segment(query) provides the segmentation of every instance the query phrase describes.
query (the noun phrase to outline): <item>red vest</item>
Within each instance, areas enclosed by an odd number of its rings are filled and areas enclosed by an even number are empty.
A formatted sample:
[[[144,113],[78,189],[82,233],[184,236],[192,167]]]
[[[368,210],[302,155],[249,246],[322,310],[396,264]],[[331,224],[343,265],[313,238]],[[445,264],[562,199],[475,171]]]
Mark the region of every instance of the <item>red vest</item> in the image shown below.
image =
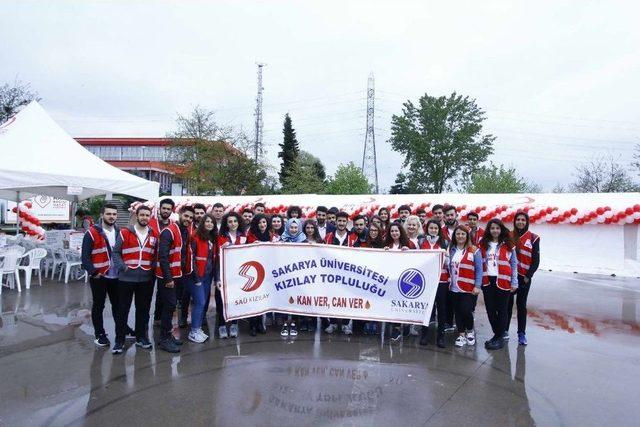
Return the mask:
[[[474,259],[475,253],[479,250],[474,246],[465,249],[461,260],[458,267],[457,276],[457,285],[463,292],[470,293],[472,292],[475,286],[475,264]]]
[[[216,246],[209,240],[204,240],[199,237],[194,235],[193,239],[195,243],[195,264],[196,272],[199,277],[203,277],[205,275],[207,262],[210,256],[215,256],[215,250]]]
[[[532,255],[533,245],[539,238],[539,236],[527,230],[518,240],[517,245],[518,273],[520,275],[526,275],[530,268],[532,260]]]
[[[479,246],[481,240],[485,232],[484,228],[478,227],[474,234],[473,230],[472,233],[472,244],[476,246]]]
[[[240,233],[236,233],[236,236],[235,241],[232,242],[230,237],[229,236],[221,235],[218,236],[218,247],[222,247],[223,243],[228,243],[232,245],[237,245],[247,243],[247,237],[244,235]]]
[[[512,271],[510,261],[513,251],[504,244],[500,244],[497,249],[498,253],[497,268],[498,266],[497,287],[502,290],[511,291],[511,277]],[[489,281],[487,271],[487,253],[485,248],[482,248],[483,264],[483,277],[482,286],[489,286]]]
[[[156,260],[157,236],[153,229],[148,228],[148,233],[144,242],[140,242],[136,233],[127,228],[123,228],[120,232],[120,236],[122,240],[121,253],[124,264],[130,269],[135,269],[140,268],[144,270],[151,270],[153,262]]]
[[[92,239],[93,243],[91,254],[91,259],[93,266],[96,270],[96,273],[104,275],[108,272],[110,265],[110,259],[108,243],[104,236],[95,226],[91,226],[87,231]]]
[[[443,261],[443,265],[441,270],[439,282],[445,283],[450,281],[450,277],[448,268],[446,260],[446,256]],[[421,245],[420,249],[425,249],[429,250],[438,249],[442,249],[438,242],[431,244],[428,239],[425,239]]]
[[[326,234],[325,239],[325,244],[344,246],[353,247],[355,242],[358,238],[357,233],[351,233],[347,231],[347,235],[345,239],[341,245],[340,241],[336,238],[336,231]]]
[[[441,228],[443,237],[447,242],[451,242],[453,237],[450,234],[448,226],[447,227],[446,222]],[[456,228],[457,226],[459,224],[456,224]]]
[[[172,244],[169,251],[169,261],[170,271],[172,278],[178,278],[182,277],[183,273],[181,257],[181,252],[183,243],[187,245],[186,250],[186,259],[184,271],[185,274],[189,274],[193,271],[192,250],[189,241],[183,242],[180,230],[178,224],[173,222],[163,229],[162,232],[169,231],[172,236]],[[156,276],[162,279],[162,271],[159,263],[157,263],[156,270]]]

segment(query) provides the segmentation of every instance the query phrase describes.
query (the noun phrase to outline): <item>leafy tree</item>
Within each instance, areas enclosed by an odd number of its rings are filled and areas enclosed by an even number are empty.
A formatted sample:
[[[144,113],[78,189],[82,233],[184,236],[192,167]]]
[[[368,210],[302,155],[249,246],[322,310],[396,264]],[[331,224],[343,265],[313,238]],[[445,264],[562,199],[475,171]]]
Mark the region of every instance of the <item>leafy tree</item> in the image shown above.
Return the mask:
[[[591,162],[576,166],[576,174],[575,172],[576,180],[570,187],[573,192],[595,193],[602,192],[631,192],[639,190],[639,186],[633,182],[631,178],[623,166],[616,162],[613,157],[592,160]]]
[[[314,194],[323,193],[325,188],[325,182],[318,177],[317,171],[313,164],[303,164],[300,159],[296,159],[291,166],[289,172],[285,178],[282,187],[282,194]]]
[[[466,193],[530,193],[539,192],[540,188],[527,182],[526,180],[518,175],[514,167],[505,168],[504,165],[497,166],[491,163],[487,166],[484,166],[472,173],[467,182],[462,186]]]
[[[410,194],[410,190],[409,190],[407,181],[408,179],[404,173],[401,172],[397,174],[395,182],[390,188],[389,191],[390,194]]]
[[[13,115],[19,111],[19,109],[34,100],[40,100],[37,93],[31,92],[30,85],[16,80],[13,85],[5,84],[0,87],[0,124],[4,123],[7,120]]]
[[[492,145],[495,137],[491,135],[482,135],[482,123],[486,115],[477,105],[475,100],[453,93],[448,97],[442,96],[437,98],[426,94],[419,99],[418,106],[409,101],[403,104],[403,114],[392,116],[392,135],[390,141],[394,150],[404,155],[403,166],[408,168],[404,183],[410,193],[439,193],[451,189],[476,170],[488,157],[493,151]]]
[[[326,173],[325,168],[321,160],[317,157],[305,151],[300,151],[298,158],[300,165],[311,168],[315,171],[315,175],[322,181],[326,181]]]
[[[281,168],[279,174],[280,182],[284,189],[286,179],[291,173],[294,165],[299,155],[299,145],[297,140],[295,131],[292,125],[292,121],[288,113],[285,117],[283,129],[283,141],[280,145],[281,149],[277,156],[282,159]]]
[[[552,190],[552,193],[565,193],[567,192],[565,186],[559,183],[556,183]]]
[[[637,171],[638,175],[640,175],[640,144],[636,144],[634,158],[634,162],[633,160],[632,166],[634,166]]]
[[[231,127],[220,126],[215,120],[214,113],[198,106],[187,116],[179,115],[176,122],[177,130],[169,135],[172,139],[172,144],[169,150],[169,156],[178,175],[186,181],[191,193],[201,195],[223,194],[228,195],[251,194],[264,194],[270,192],[267,174],[265,166],[257,163],[247,156],[250,144],[247,136]]]
[[[347,165],[343,164],[339,165],[334,176],[329,179],[326,190],[326,194],[371,194],[373,190],[373,185],[369,183],[366,177],[362,172],[360,168],[355,165],[350,161]]]

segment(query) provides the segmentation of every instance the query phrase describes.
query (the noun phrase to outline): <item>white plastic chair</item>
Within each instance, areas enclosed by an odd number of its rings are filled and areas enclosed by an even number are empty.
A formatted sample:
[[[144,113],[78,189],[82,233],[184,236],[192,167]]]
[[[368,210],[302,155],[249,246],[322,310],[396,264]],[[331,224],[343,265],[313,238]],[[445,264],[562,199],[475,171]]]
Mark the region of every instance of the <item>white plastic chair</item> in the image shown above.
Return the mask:
[[[24,259],[28,258],[28,265],[19,266],[17,267],[18,271],[24,271],[26,276],[25,280],[26,289],[30,289],[31,280],[34,269],[38,272],[39,285],[42,286],[41,262],[46,257],[47,253],[46,249],[42,248],[35,248],[23,255],[22,258]]]
[[[51,279],[54,279],[55,274],[58,267],[60,267],[60,271],[62,272],[62,270],[66,261],[65,250],[61,248],[57,248],[52,250],[52,255],[53,259],[52,262]],[[61,280],[61,273],[60,278],[57,280]]]
[[[18,292],[21,292],[21,285],[19,275],[17,268],[18,261],[21,255],[18,250],[8,251],[4,251],[0,254],[0,258],[3,260],[2,265],[0,268],[0,296],[2,292],[3,281],[4,275],[8,276],[7,282],[7,286],[13,289],[14,285],[12,284],[17,282]],[[11,286],[8,285],[11,280]]]
[[[11,246],[6,246],[2,248],[0,248],[0,254],[2,254],[8,252],[13,252],[18,254],[18,257],[22,256],[25,252],[25,248],[21,246],[17,245],[13,245]]]
[[[64,265],[65,269],[65,284],[68,283],[71,271],[76,267],[81,267],[82,262],[81,261],[80,253],[76,251],[72,250],[65,250],[65,261]],[[85,271],[84,273],[77,278],[84,277],[86,284],[87,280],[87,275]],[[60,271],[60,276],[62,273],[62,268]]]

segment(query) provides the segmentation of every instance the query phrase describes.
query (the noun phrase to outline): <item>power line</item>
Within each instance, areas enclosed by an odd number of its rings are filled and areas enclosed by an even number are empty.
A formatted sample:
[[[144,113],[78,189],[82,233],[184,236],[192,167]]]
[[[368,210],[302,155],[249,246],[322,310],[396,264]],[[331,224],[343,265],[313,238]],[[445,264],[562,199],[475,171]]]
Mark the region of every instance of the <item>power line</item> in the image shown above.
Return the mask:
[[[374,124],[375,112],[375,83],[373,73],[371,73],[368,78],[367,95],[367,106],[366,133],[364,143],[362,166],[361,170],[364,175],[372,180],[374,185],[375,195],[379,192],[375,137],[375,128]]]

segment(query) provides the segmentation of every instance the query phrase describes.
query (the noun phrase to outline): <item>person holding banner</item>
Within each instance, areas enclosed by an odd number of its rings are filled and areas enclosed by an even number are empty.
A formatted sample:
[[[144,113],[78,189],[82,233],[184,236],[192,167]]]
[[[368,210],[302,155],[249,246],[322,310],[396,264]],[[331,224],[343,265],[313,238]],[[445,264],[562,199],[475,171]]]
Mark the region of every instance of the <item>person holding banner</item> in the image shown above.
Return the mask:
[[[306,236],[301,225],[301,221],[298,217],[294,217],[287,220],[285,224],[285,230],[282,236],[282,242],[301,243],[306,240]],[[297,316],[292,316],[290,313],[284,323],[281,332],[281,336],[286,337],[290,336],[295,337],[299,334],[296,327],[297,320]]]
[[[366,241],[360,243],[360,247],[382,249],[385,247],[385,242],[383,238],[383,231],[381,227],[381,222],[378,216],[374,216],[367,232],[367,236]],[[363,326],[363,333],[366,335],[375,335],[378,331],[379,322],[365,322]],[[378,222],[373,220],[374,218],[378,218]]]
[[[270,231],[270,226],[269,219],[263,214],[256,214],[253,219],[249,230],[247,234],[247,238],[246,243],[249,244],[257,242],[272,242],[272,235]],[[250,335],[254,338],[258,332],[262,333],[266,333],[266,329],[262,326],[262,316],[256,316],[249,318],[250,330]]]
[[[502,348],[506,339],[505,330],[508,320],[508,304],[511,293],[516,291],[518,286],[517,273],[517,257],[514,244],[510,232],[499,219],[494,218],[488,221],[487,228],[480,243],[484,265],[484,273],[482,290],[488,317],[494,334],[492,338],[484,343],[487,350],[496,350]]]
[[[400,222],[392,222],[388,229],[385,245],[385,250],[400,250],[404,251],[410,249],[416,249],[415,245],[408,238],[404,228]],[[397,341],[403,336],[401,323],[391,325],[392,330],[390,335],[391,341]]]
[[[211,285],[213,280],[219,281],[219,270],[216,263],[217,251],[217,234],[215,224],[215,218],[209,214],[205,214],[201,219],[199,224],[193,235],[192,243],[192,250],[194,254],[194,266],[195,280],[192,281],[191,290],[192,307],[191,318],[191,329],[188,336],[189,340],[196,343],[202,343],[210,337],[202,330],[202,325],[206,323],[206,312],[208,308],[210,299]]]
[[[347,227],[349,216],[346,212],[341,211],[336,214],[336,218],[335,222],[336,230],[326,235],[325,243],[331,245],[353,247],[357,236],[348,232]],[[338,329],[338,319],[334,318],[328,318],[329,324],[325,329],[325,333],[332,334]],[[352,335],[351,319],[342,319],[341,324],[341,329],[344,335]]]
[[[278,214],[271,216],[271,229],[272,241],[275,242],[280,241],[281,236],[284,231],[284,221],[282,216]]]
[[[481,250],[472,244],[469,230],[466,226],[458,225],[452,232],[454,239],[449,249],[450,259],[449,270],[451,277],[451,286],[450,286],[458,332],[458,336],[455,342],[455,346],[460,347],[467,345],[475,345],[474,320],[473,312],[474,302],[474,295],[479,295],[483,277],[483,262]]]
[[[303,228],[305,236],[304,243],[324,244],[324,240],[319,232],[319,228],[315,221],[311,220],[308,220],[304,222]]]
[[[118,298],[119,306],[116,321],[116,338],[112,353],[119,354],[123,352],[128,317],[132,301],[135,297],[135,324],[136,346],[145,349],[151,349],[152,345],[148,338],[148,328],[150,307],[154,289],[153,272],[156,262],[158,237],[154,230],[148,226],[151,215],[151,208],[141,204],[136,210],[136,224],[127,228],[122,228],[116,238],[116,244],[114,250],[114,258],[119,271],[118,280]]]
[[[437,314],[437,334],[436,343],[439,348],[445,348],[444,334],[447,315],[447,296],[449,292],[450,281],[449,268],[449,255],[447,250],[442,268],[435,300],[435,310]],[[440,249],[448,250],[448,242],[444,239],[440,225],[435,219],[429,219],[425,226],[427,233],[420,248],[429,250]],[[428,327],[422,326],[420,345],[427,345],[428,341],[427,337]]]
[[[517,321],[518,325],[518,339],[519,345],[527,345],[526,330],[527,304],[527,300],[532,278],[538,268],[540,259],[540,240],[539,236],[529,231],[529,215],[525,212],[519,212],[515,215],[514,222],[514,237],[516,237],[518,265],[518,288],[516,292]],[[514,293],[509,296],[506,330],[508,333],[509,325],[511,320],[514,301]]]
[[[246,244],[246,237],[244,232],[243,219],[238,213],[233,211],[226,214],[222,219],[222,223],[218,237],[218,245],[220,249],[230,245]],[[238,337],[238,328],[237,321],[233,321],[228,329],[227,327],[223,311],[223,305],[221,291],[222,283],[217,281],[215,294],[217,317],[218,315],[218,329],[220,338],[225,339],[229,337],[234,338]]]
[[[158,296],[162,299],[162,315],[159,347],[163,350],[172,353],[180,352],[182,341],[174,337],[172,333],[173,327],[172,323],[178,296],[182,294],[181,290],[193,279],[192,275],[193,269],[192,251],[190,243],[191,239],[190,231],[195,212],[191,206],[183,206],[180,211],[180,224],[170,223],[160,234],[158,253],[158,262],[156,268],[156,276],[160,284],[160,292]]]

